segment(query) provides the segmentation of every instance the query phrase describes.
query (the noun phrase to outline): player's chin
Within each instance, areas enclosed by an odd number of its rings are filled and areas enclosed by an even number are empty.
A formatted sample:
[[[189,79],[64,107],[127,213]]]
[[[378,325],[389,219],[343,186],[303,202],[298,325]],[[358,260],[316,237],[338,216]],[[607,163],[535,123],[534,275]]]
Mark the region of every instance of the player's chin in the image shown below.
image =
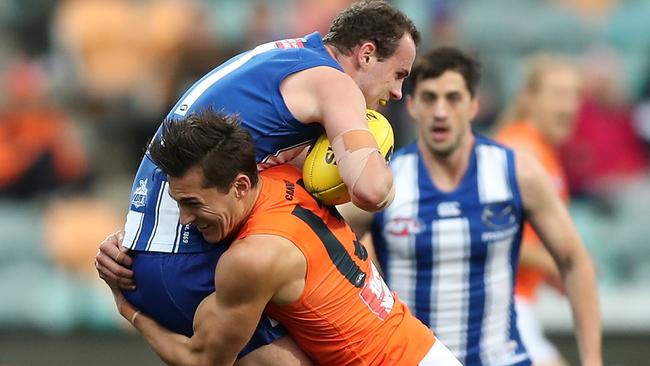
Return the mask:
[[[445,141],[439,142],[429,141],[429,148],[430,152],[437,156],[444,157],[448,156],[456,149],[450,141]]]
[[[388,102],[384,99],[376,99],[369,103],[368,102],[367,108],[371,109],[376,110],[380,107],[386,104]]]
[[[211,244],[217,244],[221,242],[223,238],[223,234],[222,236],[219,231],[211,227],[206,230],[201,232],[202,235],[205,241]]]

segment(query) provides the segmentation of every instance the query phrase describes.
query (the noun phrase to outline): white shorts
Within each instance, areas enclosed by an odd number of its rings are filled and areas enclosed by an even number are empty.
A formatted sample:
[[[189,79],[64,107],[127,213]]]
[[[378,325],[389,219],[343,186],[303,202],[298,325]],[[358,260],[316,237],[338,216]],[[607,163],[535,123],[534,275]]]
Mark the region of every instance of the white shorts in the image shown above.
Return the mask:
[[[452,353],[441,341],[436,338],[435,343],[419,364],[419,366],[463,366],[458,360]]]
[[[554,361],[560,357],[559,353],[555,347],[545,336],[542,328],[535,314],[533,304],[526,300],[519,297],[515,297],[515,303],[517,315],[517,324],[520,335],[523,342],[533,363],[544,363]]]

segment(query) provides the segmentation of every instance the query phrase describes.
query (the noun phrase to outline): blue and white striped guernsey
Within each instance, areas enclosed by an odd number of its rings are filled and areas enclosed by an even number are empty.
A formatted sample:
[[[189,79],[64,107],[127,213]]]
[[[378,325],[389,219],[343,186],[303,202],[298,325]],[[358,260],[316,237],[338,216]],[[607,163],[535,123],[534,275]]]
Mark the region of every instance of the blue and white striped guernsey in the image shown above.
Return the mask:
[[[396,193],[393,203],[384,211],[375,215],[372,227],[373,241],[388,284],[409,307],[416,316],[433,329],[439,339],[466,365],[529,365],[530,361],[518,333],[513,302],[513,286],[520,244],[523,214],[521,199],[515,175],[513,151],[481,136],[477,136],[467,170],[457,188],[451,192],[442,192],[435,187],[422,161],[416,142],[397,152],[390,164],[394,174]]]
[[[179,100],[166,117],[172,119],[180,119],[193,112],[197,112],[209,107],[218,111],[240,114],[242,126],[250,132],[255,142],[257,163],[260,169],[289,161],[296,156],[309,144],[324,132],[318,123],[305,124],[295,119],[288,109],[280,92],[280,85],[287,76],[306,69],[322,66],[331,67],[343,72],[341,66],[328,53],[319,34],[313,33],[302,38],[282,40],[264,44],[234,57],[210,72],[192,86]],[[177,205],[168,194],[167,176],[145,155],[133,183],[123,245],[131,250],[170,253],[198,253],[212,248],[193,225],[180,225]]]

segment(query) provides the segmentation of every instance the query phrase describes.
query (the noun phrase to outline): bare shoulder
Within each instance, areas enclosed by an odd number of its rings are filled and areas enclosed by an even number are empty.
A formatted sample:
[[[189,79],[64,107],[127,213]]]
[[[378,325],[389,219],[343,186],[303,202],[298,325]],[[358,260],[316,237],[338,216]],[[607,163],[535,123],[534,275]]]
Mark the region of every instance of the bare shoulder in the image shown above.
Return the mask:
[[[322,98],[346,98],[353,97],[363,101],[364,99],[363,95],[357,84],[355,82],[349,75],[345,73],[330,67],[317,67],[308,70],[307,76],[312,83],[315,93]]]
[[[331,109],[331,105],[343,107],[350,103],[360,111],[364,110],[365,100],[361,91],[352,78],[344,72],[328,66],[319,66],[295,73],[285,79],[279,88],[288,108],[297,119],[305,123],[324,122],[326,112]]]
[[[288,239],[275,235],[252,235],[237,241],[223,254],[218,263],[215,276],[216,287],[221,291],[228,291],[239,292],[242,286],[250,290],[258,288],[277,289],[292,279],[292,273],[287,271],[301,264],[302,253]]]
[[[351,77],[342,71],[329,66],[316,66],[318,67],[309,68],[293,74],[291,77],[296,80],[308,82],[321,82],[325,84],[334,83],[332,84],[341,83],[351,85],[356,85]]]
[[[540,162],[538,160],[534,155],[527,151],[522,149],[515,150],[515,163],[517,179],[520,185],[528,183],[530,181],[534,181],[536,177],[540,174],[544,172]]]
[[[287,251],[287,246],[282,244],[287,239],[274,235],[252,235],[234,242],[228,250],[220,257],[218,264],[218,270],[239,276],[248,277],[255,277],[260,274],[266,273],[273,268],[278,260],[282,260],[283,252]]]
[[[538,202],[542,201],[554,194],[554,190],[552,181],[548,174],[535,156],[525,151],[517,151],[515,154],[515,166],[517,182],[522,196],[523,203],[525,208],[530,208]]]
[[[327,66],[318,66],[300,71],[289,76],[282,82],[281,89],[287,91],[299,90],[303,92],[308,92],[317,94],[333,90],[352,89],[358,89],[355,82],[350,76],[343,72],[334,68]]]

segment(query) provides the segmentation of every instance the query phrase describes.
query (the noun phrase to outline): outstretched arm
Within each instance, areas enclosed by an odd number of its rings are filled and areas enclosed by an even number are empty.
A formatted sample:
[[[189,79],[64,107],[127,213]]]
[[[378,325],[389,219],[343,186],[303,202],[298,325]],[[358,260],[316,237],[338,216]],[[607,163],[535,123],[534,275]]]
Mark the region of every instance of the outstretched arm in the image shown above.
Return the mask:
[[[553,188],[552,182],[537,160],[526,154],[517,154],[516,163],[517,177],[521,191],[525,211],[531,223],[554,259],[560,272],[572,309],[580,352],[582,365],[602,366],[601,343],[601,325],[599,305],[594,268],[587,252],[577,232],[565,206]]]
[[[112,288],[113,293],[118,310],[122,316],[126,319],[143,335],[152,348],[167,365],[201,365],[200,356],[206,343],[203,335],[196,335],[191,338],[172,332],[158,324],[155,320],[141,313],[126,301],[121,293],[116,288]],[[209,303],[214,301],[214,293],[205,299],[199,306],[195,315],[195,322],[201,322],[208,321],[209,316],[204,311],[208,308],[212,307]],[[228,364],[232,365],[234,360]],[[229,363],[221,363],[225,365]]]
[[[246,345],[258,324],[260,318],[267,303],[286,280],[286,271],[280,258],[285,255],[272,250],[260,251],[258,246],[241,241],[233,246],[220,258],[215,275],[215,283],[218,291],[205,298],[197,309],[194,319],[194,334],[190,338],[169,331],[150,318],[139,313],[126,301],[114,285],[112,289],[121,315],[131,322],[165,363],[171,365],[232,365],[241,349]],[[304,355],[285,352],[276,364],[289,365],[307,365],[309,361]],[[261,238],[265,248],[270,247],[268,238]],[[248,242],[260,241],[260,238],[243,239]]]

